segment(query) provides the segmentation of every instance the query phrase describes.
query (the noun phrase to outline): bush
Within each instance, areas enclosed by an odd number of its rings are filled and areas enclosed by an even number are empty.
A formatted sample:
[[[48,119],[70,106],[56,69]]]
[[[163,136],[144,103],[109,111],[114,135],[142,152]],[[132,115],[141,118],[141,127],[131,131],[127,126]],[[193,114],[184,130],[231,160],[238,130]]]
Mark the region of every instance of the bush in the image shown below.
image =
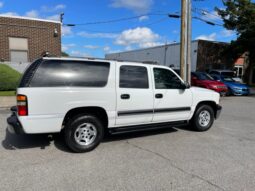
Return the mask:
[[[20,79],[21,78],[21,74],[15,70],[8,66],[4,64],[0,64],[0,91],[5,91],[16,90],[17,87]]]

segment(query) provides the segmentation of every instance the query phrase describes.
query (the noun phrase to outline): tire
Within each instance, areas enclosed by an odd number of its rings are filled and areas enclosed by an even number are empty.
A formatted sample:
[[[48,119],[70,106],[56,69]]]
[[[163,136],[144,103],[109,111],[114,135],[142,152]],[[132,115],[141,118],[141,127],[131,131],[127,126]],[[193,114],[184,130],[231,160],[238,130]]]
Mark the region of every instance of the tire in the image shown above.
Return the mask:
[[[228,88],[228,96],[234,96],[234,94],[231,88]]]
[[[65,129],[65,141],[68,147],[73,151],[78,153],[87,152],[92,150],[96,148],[100,143],[104,135],[104,128],[100,120],[96,117],[92,115],[78,115],[69,120]]]
[[[208,105],[200,105],[196,110],[191,121],[191,124],[194,129],[194,130],[202,132],[202,131],[206,131],[211,128],[212,124],[213,126],[214,118],[214,112],[212,107]]]

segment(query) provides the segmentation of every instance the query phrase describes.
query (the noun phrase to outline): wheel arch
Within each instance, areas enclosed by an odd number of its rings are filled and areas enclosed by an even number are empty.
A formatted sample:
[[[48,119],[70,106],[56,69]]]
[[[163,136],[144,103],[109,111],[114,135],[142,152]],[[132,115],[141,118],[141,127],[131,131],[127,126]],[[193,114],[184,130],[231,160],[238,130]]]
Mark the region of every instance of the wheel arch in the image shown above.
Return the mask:
[[[97,117],[102,121],[104,128],[107,128],[109,123],[108,116],[106,110],[104,108],[95,106],[90,106],[88,107],[81,107],[70,109],[66,114],[63,121],[62,126],[65,127],[66,123],[67,125],[68,120],[75,116],[84,114],[88,114],[93,115]]]
[[[216,102],[212,101],[202,101],[198,103],[196,107],[195,111],[193,115],[195,114],[198,108],[202,105],[207,105],[211,107],[212,107],[212,108],[214,112],[214,118],[216,118],[217,109],[217,105]]]

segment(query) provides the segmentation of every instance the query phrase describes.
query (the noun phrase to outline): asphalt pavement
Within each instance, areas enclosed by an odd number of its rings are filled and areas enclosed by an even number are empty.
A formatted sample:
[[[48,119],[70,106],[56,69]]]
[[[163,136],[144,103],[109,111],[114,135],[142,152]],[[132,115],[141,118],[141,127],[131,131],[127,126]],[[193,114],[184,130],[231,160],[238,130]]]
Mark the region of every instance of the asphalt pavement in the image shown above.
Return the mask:
[[[8,191],[23,190],[78,190],[87,191],[107,190],[111,191],[130,190],[140,191],[145,190],[151,191],[164,190],[190,190],[194,191],[221,190],[238,191],[242,190],[253,191],[255,187],[255,96],[248,97],[224,97],[221,101],[223,108],[222,114],[220,118],[208,132],[195,132],[187,127],[179,128],[171,128],[155,131],[109,136],[92,152],[80,154],[76,154],[69,151],[60,135],[11,135],[6,130],[6,118],[9,114],[8,110],[0,110],[0,190]]]

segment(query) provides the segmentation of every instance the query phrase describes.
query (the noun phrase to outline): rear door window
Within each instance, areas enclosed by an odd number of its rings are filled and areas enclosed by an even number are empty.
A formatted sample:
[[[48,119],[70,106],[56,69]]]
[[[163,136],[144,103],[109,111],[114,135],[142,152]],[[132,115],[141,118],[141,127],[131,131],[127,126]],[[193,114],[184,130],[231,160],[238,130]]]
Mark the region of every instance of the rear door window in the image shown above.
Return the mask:
[[[85,87],[104,87],[107,83],[109,73],[110,63],[106,62],[79,61],[74,61],[52,60],[46,60],[40,65],[32,79],[30,83],[30,87],[61,87],[66,86],[70,87],[74,86]]]
[[[142,66],[138,66],[122,65],[120,68],[120,76],[119,87],[122,88],[135,88],[148,89],[149,87],[148,77],[148,73],[147,68]]]

